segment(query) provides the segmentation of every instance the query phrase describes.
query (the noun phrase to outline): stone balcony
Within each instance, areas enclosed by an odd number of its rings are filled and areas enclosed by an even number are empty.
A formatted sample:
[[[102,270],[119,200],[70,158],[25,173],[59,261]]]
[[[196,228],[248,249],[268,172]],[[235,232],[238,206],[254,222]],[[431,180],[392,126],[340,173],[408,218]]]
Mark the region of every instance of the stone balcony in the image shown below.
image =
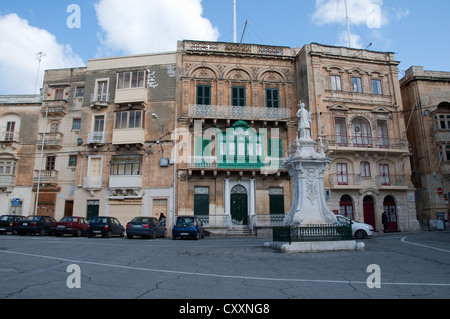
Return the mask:
[[[236,120],[259,121],[282,121],[286,122],[290,120],[290,109],[286,108],[273,108],[265,107],[243,106],[225,106],[192,104],[194,105],[189,105],[189,118],[194,119],[217,119]]]
[[[370,152],[379,152],[383,153],[387,152],[402,153],[409,153],[409,145],[407,139],[397,139],[381,137],[359,136],[337,136],[329,135],[323,137],[323,142],[326,151],[339,151],[343,152],[345,151],[354,152],[358,148]]]
[[[51,149],[58,149],[62,147],[63,143],[63,134],[58,132],[54,133],[45,133],[45,141],[44,138],[44,133],[39,133],[39,136],[37,141],[37,145],[40,147],[44,142],[44,148]]]
[[[144,107],[147,105],[148,95],[148,90],[145,86],[140,88],[135,88],[117,89],[115,92],[115,97],[114,102],[118,105],[125,105],[127,106],[132,105],[136,105]]]
[[[112,144],[117,146],[124,145],[144,145],[145,141],[145,130],[141,128],[136,128],[138,129],[115,129],[113,132]]]
[[[106,133],[104,132],[90,132],[88,135],[87,145],[94,145],[105,144],[106,140]]]
[[[67,112],[67,101],[65,100],[46,100],[48,101],[43,101],[43,105],[41,109],[41,113],[45,116],[45,114],[48,110],[48,115],[49,117],[60,116],[64,116]]]

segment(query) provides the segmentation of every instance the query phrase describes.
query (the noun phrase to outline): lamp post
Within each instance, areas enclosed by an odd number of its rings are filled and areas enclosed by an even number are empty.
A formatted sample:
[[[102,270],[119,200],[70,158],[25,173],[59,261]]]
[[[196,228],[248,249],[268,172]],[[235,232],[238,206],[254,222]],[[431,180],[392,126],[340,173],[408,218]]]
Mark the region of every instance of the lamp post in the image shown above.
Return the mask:
[[[45,122],[44,131],[42,137],[42,143],[41,148],[40,161],[38,178],[37,191],[36,195],[36,199],[34,215],[35,215],[36,217],[37,213],[39,198],[40,186],[42,167],[43,157],[43,153],[45,141],[46,130],[47,126],[48,112],[48,105],[45,110]]]

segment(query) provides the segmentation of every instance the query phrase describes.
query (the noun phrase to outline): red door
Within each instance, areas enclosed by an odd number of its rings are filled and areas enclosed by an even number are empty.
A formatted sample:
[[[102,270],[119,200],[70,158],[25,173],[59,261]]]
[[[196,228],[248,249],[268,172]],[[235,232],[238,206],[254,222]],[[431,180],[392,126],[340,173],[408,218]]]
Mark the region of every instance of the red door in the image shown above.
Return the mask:
[[[396,205],[394,200],[392,196],[386,196],[384,200],[383,207],[384,205],[384,210],[387,214],[388,218],[388,231],[392,231],[394,232],[398,231],[398,225],[397,218]]]
[[[364,199],[363,205],[364,223],[366,223],[370,225],[376,230],[375,215],[375,207],[373,199],[371,196],[366,196]]]

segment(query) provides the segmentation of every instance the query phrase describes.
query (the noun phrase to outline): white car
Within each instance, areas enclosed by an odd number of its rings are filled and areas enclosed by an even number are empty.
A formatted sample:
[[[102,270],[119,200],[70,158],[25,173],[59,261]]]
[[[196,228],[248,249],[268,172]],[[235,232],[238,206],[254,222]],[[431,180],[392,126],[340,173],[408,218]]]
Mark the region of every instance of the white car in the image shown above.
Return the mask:
[[[352,235],[358,239],[361,239],[369,237],[373,235],[374,230],[372,226],[368,224],[356,222],[349,219],[349,218],[339,215],[337,215],[338,224],[341,225],[348,225],[350,222],[352,226]]]

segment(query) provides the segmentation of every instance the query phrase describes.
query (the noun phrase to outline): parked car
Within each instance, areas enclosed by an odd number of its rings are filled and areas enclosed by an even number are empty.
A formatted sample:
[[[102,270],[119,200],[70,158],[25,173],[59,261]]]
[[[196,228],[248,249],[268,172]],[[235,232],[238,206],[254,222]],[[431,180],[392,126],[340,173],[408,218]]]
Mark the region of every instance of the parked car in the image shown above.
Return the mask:
[[[176,223],[172,230],[172,239],[175,239],[179,237],[188,237],[197,239],[204,238],[204,234],[205,230],[202,221],[198,217],[194,216],[177,216]]]
[[[51,227],[52,223],[56,223],[56,221],[53,217],[49,216],[36,216],[32,215],[23,220],[19,221],[15,228],[18,234],[22,236],[29,233],[32,234],[39,234],[40,236],[44,236],[47,234],[52,234],[52,229]]]
[[[98,235],[102,235],[102,237],[110,238],[113,236],[118,236],[123,237],[125,234],[125,229],[120,223],[117,218],[106,216],[98,216],[92,218],[89,223],[88,228],[88,237],[92,237]]]
[[[6,234],[7,232],[11,232],[12,234],[16,234],[16,230],[15,229],[16,225],[18,225],[19,221],[24,220],[26,216],[12,215],[4,215],[0,216],[0,234]]]
[[[60,236],[66,234],[71,234],[75,236],[79,237],[83,235],[87,235],[88,223],[86,219],[82,217],[77,217],[67,216],[62,218],[59,222],[54,223],[52,226],[53,232],[56,236]]]
[[[127,238],[131,239],[134,236],[149,237],[153,239],[157,237],[166,237],[167,232],[164,221],[160,223],[157,218],[151,217],[134,217],[131,221],[127,223],[126,228]]]
[[[347,225],[351,222],[352,229],[352,233],[353,237],[355,237],[359,239],[363,239],[369,237],[373,235],[374,230],[372,226],[368,224],[356,222],[349,219],[349,218],[339,215],[337,216],[338,224],[343,225]]]

